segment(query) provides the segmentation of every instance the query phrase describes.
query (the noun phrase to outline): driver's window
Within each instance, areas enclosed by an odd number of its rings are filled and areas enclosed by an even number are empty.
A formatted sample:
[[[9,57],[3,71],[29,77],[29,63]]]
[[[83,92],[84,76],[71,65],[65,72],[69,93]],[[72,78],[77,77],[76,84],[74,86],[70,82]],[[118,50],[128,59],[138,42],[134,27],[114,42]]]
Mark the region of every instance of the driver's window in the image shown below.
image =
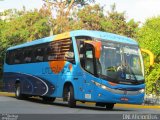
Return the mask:
[[[84,66],[85,70],[89,72],[90,73],[94,74],[94,64],[93,59],[94,61],[93,56],[93,47],[91,45],[87,44],[85,46],[85,52],[84,53],[85,57],[84,62]]]
[[[85,64],[85,70],[93,74],[94,74],[94,70],[93,59],[93,51],[92,50],[88,50],[87,52],[86,50],[85,57],[86,55]]]
[[[86,51],[86,58],[91,59],[93,59],[93,53],[91,49],[90,51]]]

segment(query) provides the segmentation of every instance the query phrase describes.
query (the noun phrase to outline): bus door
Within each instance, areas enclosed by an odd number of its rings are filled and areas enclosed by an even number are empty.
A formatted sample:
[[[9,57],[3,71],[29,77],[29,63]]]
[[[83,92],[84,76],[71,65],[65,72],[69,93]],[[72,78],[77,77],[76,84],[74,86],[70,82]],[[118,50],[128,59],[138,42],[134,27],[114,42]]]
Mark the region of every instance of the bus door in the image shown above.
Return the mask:
[[[84,71],[82,77],[83,77],[82,80],[84,92],[83,93],[83,99],[87,100],[89,101],[94,99],[93,96],[94,90],[94,86],[92,82],[92,80],[94,80],[95,79],[94,74],[95,73],[94,70],[95,72],[94,68],[95,64],[94,66],[94,57],[93,46],[89,44],[85,44],[84,47],[85,48],[81,51],[83,51],[83,55],[81,55],[81,59],[80,60],[82,68],[83,66]]]

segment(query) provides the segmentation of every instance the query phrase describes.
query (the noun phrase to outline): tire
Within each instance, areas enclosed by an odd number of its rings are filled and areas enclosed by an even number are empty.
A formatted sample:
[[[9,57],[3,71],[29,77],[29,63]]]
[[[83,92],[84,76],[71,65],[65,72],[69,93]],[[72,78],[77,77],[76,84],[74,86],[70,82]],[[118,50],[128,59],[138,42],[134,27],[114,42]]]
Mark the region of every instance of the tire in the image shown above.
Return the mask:
[[[15,97],[18,99],[23,99],[22,91],[21,90],[20,83],[17,83],[15,86]]]
[[[67,96],[68,105],[71,109],[72,108],[76,107],[76,100],[74,98],[74,90],[72,86],[69,86],[69,91],[68,89]]]
[[[114,107],[114,103],[107,103],[106,106],[106,110],[112,110]]]
[[[43,101],[46,102],[54,102],[56,98],[54,97],[42,97]]]

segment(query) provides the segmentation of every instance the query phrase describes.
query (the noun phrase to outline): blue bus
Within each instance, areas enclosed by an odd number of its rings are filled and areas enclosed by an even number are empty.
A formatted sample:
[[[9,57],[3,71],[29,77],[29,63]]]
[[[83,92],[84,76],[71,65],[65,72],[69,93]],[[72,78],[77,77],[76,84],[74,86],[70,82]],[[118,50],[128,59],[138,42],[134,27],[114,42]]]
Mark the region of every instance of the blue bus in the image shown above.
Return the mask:
[[[16,99],[22,99],[27,97],[36,96],[41,97],[44,101],[49,102],[53,102],[57,98],[63,98],[63,101],[67,101],[69,107],[76,107],[76,101],[87,102],[95,102],[95,105],[105,107],[109,110],[113,108],[115,103],[134,104],[142,104],[144,99],[145,86],[144,73],[144,69],[143,62],[140,49],[137,42],[130,38],[110,33],[100,31],[82,30],[76,30],[36,40],[19,45],[8,48],[6,52],[6,56],[4,64],[4,73],[3,77],[4,87],[4,91],[11,92],[15,92]]]

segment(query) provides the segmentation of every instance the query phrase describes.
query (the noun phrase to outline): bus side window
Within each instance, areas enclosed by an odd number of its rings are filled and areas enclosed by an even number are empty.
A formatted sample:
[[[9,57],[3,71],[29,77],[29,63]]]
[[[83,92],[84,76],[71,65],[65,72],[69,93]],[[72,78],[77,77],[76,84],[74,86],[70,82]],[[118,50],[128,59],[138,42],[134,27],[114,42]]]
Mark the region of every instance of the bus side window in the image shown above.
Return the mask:
[[[75,63],[74,60],[76,59],[72,58],[74,59],[69,59],[68,57],[68,60],[65,56],[67,52],[72,52],[74,55],[73,45],[71,39],[67,38],[69,39],[66,39],[55,41],[49,43],[45,49],[46,57],[45,55],[45,60],[49,61],[54,60],[65,60]]]
[[[56,57],[53,51],[52,50],[51,46],[49,46],[45,49],[46,53],[46,58],[44,58],[48,61],[55,60],[55,56]]]
[[[37,48],[34,53],[35,58],[35,62],[43,62],[44,60],[44,48]]]
[[[31,63],[33,61],[32,57],[33,59],[32,55],[32,51],[30,50],[25,50],[24,55],[25,56],[24,59],[24,63]]]
[[[65,60],[69,61],[74,64],[75,62],[75,56],[73,47],[73,43],[71,41],[70,44],[68,44],[69,47],[67,51],[66,51],[64,56]],[[66,57],[66,54],[68,56],[69,55],[71,57]],[[68,54],[69,52],[70,54],[71,55]]]
[[[20,64],[21,62],[21,56],[19,51],[15,51],[14,54],[14,64]]]
[[[6,56],[6,63],[11,65],[12,63],[13,65],[13,59],[10,58],[13,58],[13,51],[7,51]]]

